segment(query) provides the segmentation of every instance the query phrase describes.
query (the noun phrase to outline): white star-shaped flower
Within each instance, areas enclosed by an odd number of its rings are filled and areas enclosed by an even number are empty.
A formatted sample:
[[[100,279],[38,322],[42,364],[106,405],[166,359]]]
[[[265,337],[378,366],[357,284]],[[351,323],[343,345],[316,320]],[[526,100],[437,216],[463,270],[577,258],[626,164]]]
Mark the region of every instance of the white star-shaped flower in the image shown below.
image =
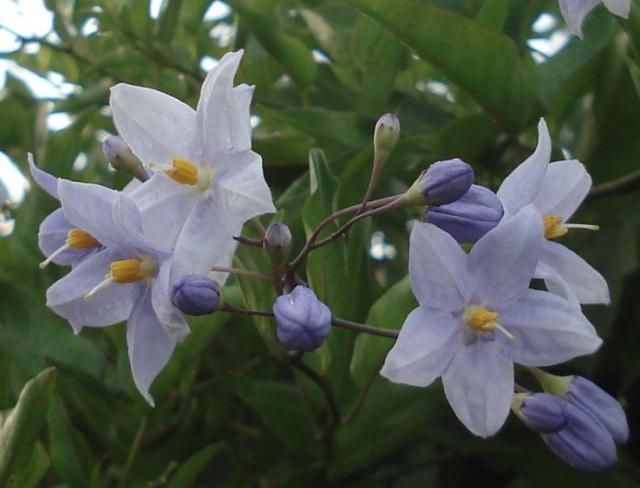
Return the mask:
[[[130,194],[141,210],[145,234],[174,248],[174,260],[171,275],[172,282],[183,275],[201,270],[203,266],[228,266],[235,250],[234,235],[238,235],[245,221],[261,214],[275,212],[269,188],[264,180],[261,157],[251,150],[250,102],[254,88],[247,85],[233,86],[233,80],[242,56],[242,51],[226,54],[206,78],[196,110],[168,95],[152,89],[120,84],[111,89],[110,103],[114,121],[120,135],[153,176]],[[217,276],[219,282],[225,277]]]
[[[628,18],[631,6],[631,0],[559,0],[560,10],[570,32],[581,38],[583,37],[582,28],[583,21],[586,17],[597,5],[601,3],[613,14],[620,17]]]

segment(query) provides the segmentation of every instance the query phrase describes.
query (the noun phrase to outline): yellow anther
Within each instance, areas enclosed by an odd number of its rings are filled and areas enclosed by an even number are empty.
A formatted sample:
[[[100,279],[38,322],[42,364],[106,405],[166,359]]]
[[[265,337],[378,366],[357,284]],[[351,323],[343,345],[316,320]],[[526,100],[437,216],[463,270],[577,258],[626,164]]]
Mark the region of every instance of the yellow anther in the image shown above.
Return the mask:
[[[546,239],[553,239],[564,236],[568,232],[568,228],[564,224],[562,217],[555,215],[547,215],[543,217],[544,231],[544,235]]]
[[[69,249],[85,249],[100,246],[100,242],[93,237],[92,235],[81,229],[77,228],[73,228],[68,231],[65,242]]]
[[[466,311],[464,315],[464,319],[467,326],[474,330],[482,332],[489,332],[494,330],[497,326],[498,314],[481,307],[472,307]]]
[[[112,262],[110,266],[110,277],[112,282],[117,283],[131,283],[143,280],[154,275],[156,270],[155,261],[148,256],[143,256],[145,257],[134,259],[128,259]]]
[[[170,178],[179,183],[191,185],[195,185],[199,183],[198,167],[186,159],[178,158],[174,158],[171,163],[171,169],[167,170],[166,173]]]

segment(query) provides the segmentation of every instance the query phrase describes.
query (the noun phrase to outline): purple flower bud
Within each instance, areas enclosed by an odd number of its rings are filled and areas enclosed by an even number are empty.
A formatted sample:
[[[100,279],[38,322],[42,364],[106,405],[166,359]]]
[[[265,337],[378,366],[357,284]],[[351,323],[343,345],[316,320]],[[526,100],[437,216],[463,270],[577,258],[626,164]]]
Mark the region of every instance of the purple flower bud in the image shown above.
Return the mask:
[[[625,413],[618,401],[595,384],[584,377],[576,376],[572,381],[565,396],[565,400],[570,403],[583,410],[600,421],[609,432],[615,441],[619,443],[624,443],[628,440],[629,434],[628,424]]]
[[[279,222],[274,222],[267,227],[263,241],[263,247],[270,258],[274,267],[278,268],[285,264],[291,250],[292,244],[292,235],[290,229],[286,224]]]
[[[544,393],[529,394],[524,398],[517,414],[529,428],[539,433],[548,433],[557,431],[564,427],[567,421],[564,409],[563,400],[556,396]]]
[[[274,304],[273,309],[277,323],[277,335],[280,341],[290,350],[309,352],[319,347],[323,342],[331,330],[331,313],[328,307],[318,300],[314,292],[309,288],[299,285],[290,293],[279,297]]]
[[[551,450],[565,462],[577,469],[588,471],[601,471],[613,465],[617,459],[616,447],[612,437],[605,426],[586,412],[569,402],[564,402],[564,409],[567,421],[565,426],[556,432],[540,434],[544,441]]]
[[[495,193],[481,185],[472,185],[467,192],[461,198],[454,202],[443,206],[428,208],[426,215],[426,222],[431,223],[452,235],[458,242],[475,242],[489,231],[498,225],[504,214],[503,206]]]
[[[103,153],[114,169],[126,172],[143,181],[147,180],[148,176],[141,162],[133,153],[129,147],[120,136],[109,135],[103,143],[102,147]]]
[[[171,292],[171,300],[174,306],[187,315],[192,315],[196,316],[210,314],[219,308],[221,300],[219,291],[217,285],[206,276],[194,274],[182,275],[173,286]]]
[[[468,164],[458,158],[444,161],[439,161],[430,165],[421,175],[419,179],[420,189],[427,200],[427,204],[436,206],[443,205],[457,201],[460,198],[467,192],[474,181],[474,171]]]

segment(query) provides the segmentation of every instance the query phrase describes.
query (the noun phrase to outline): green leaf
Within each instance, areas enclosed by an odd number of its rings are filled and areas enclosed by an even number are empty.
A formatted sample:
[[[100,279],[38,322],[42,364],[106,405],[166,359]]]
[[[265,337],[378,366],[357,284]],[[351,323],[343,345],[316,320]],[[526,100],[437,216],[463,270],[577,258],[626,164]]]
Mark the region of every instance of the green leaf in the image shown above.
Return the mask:
[[[490,117],[484,114],[475,114],[467,116],[460,117],[453,120],[441,129],[433,143],[434,155],[436,159],[449,159],[457,156],[471,164],[476,161],[483,152],[492,146],[501,131]]]
[[[465,17],[418,0],[407,0],[400,2],[391,2],[384,0],[344,0],[373,18],[417,52],[423,59],[436,68],[466,92],[509,132],[516,132],[518,128],[526,126],[534,114],[536,103],[530,68],[520,59],[517,48],[511,39]]]
[[[4,486],[16,467],[14,462],[25,453],[31,453],[34,448],[35,442],[41,427],[45,420],[48,405],[55,386],[56,374],[55,368],[48,368],[26,383],[20,394],[16,405],[5,421],[0,432],[0,486]]]
[[[51,462],[54,469],[62,479],[72,487],[80,487],[87,486],[88,480],[87,471],[77,451],[73,438],[74,430],[63,403],[59,397],[55,396],[52,400],[49,409],[47,417],[49,432]]]
[[[410,311],[416,307],[417,303],[411,291],[408,275],[389,289],[370,309],[366,323],[380,328],[396,330],[400,329]],[[393,345],[394,341],[388,338],[361,333],[356,340],[350,367],[351,378],[360,388],[365,388],[379,372],[387,353]]]
[[[298,86],[302,89],[309,87],[313,82],[317,73],[317,67],[310,50],[301,41],[273,25],[273,19],[254,10],[250,2],[243,0],[234,0],[229,2],[236,10],[242,20],[248,24],[250,32],[258,38],[260,42],[267,50],[283,67],[291,76]]]
[[[166,45],[170,44],[174,37],[176,29],[179,24],[178,19],[183,1],[181,0],[164,0],[161,8],[159,21],[157,24],[157,30],[156,34],[159,41]]]
[[[13,480],[13,486],[23,488],[35,488],[43,485],[42,478],[46,475],[50,465],[50,460],[44,448],[40,442],[36,442],[33,450],[29,456],[29,461],[22,464],[16,471]]]
[[[208,465],[216,456],[221,453],[226,445],[222,442],[216,442],[198,451],[194,454],[182,464],[167,486],[170,488],[188,488],[195,485],[198,478]]]

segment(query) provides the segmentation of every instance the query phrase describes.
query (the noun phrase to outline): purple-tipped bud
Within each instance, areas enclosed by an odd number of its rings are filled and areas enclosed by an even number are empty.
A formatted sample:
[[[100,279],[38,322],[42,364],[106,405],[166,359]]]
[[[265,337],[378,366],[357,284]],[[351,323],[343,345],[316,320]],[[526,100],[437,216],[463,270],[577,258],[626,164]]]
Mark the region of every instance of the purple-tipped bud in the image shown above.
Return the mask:
[[[292,246],[292,235],[290,229],[286,224],[279,222],[274,222],[267,227],[263,241],[263,248],[270,258],[274,268],[279,268],[285,264],[289,256]]]
[[[318,300],[314,292],[309,288],[299,285],[290,293],[279,297],[274,304],[273,309],[277,323],[277,335],[280,341],[290,350],[309,352],[319,347],[323,342],[331,330],[331,313],[328,307]]]
[[[454,202],[443,206],[427,208],[426,222],[431,223],[452,235],[458,242],[475,242],[492,229],[498,225],[504,214],[504,210],[502,204],[495,193],[481,185],[472,185],[467,192],[461,198]]]
[[[608,468],[616,462],[617,458],[616,446],[608,430],[596,419],[580,408],[569,402],[564,402],[564,408],[567,421],[566,425],[556,432],[540,434],[544,441],[553,452],[565,462],[577,469],[588,471],[600,471]]]
[[[426,204],[430,206],[436,206],[445,205],[456,201],[465,195],[474,181],[474,173],[472,168],[468,164],[461,160],[456,158],[451,160],[441,161],[431,164],[425,171],[424,170],[406,194],[410,204]]]
[[[624,443],[628,440],[629,434],[629,430],[626,416],[624,411],[618,401],[595,384],[584,377],[577,376],[574,377],[564,398],[568,402],[580,408],[599,420],[609,432],[615,441],[619,443]]]
[[[221,300],[220,294],[217,285],[211,280],[205,276],[194,274],[189,274],[180,277],[173,286],[171,292],[171,300],[174,306],[187,315],[192,315],[196,316],[210,314],[219,308]]]
[[[391,152],[397,143],[400,135],[400,123],[398,117],[394,114],[390,113],[386,113],[379,118],[374,129],[374,149],[376,153],[380,153],[386,156]]]
[[[129,147],[121,137],[113,135],[109,135],[103,143],[102,147],[103,153],[114,169],[128,173],[143,181],[147,180],[148,176],[141,162],[133,153]]]
[[[556,396],[544,393],[538,393],[524,395],[516,412],[520,419],[531,429],[539,433],[546,433],[555,432],[564,427],[567,421],[564,406],[563,400]]]

